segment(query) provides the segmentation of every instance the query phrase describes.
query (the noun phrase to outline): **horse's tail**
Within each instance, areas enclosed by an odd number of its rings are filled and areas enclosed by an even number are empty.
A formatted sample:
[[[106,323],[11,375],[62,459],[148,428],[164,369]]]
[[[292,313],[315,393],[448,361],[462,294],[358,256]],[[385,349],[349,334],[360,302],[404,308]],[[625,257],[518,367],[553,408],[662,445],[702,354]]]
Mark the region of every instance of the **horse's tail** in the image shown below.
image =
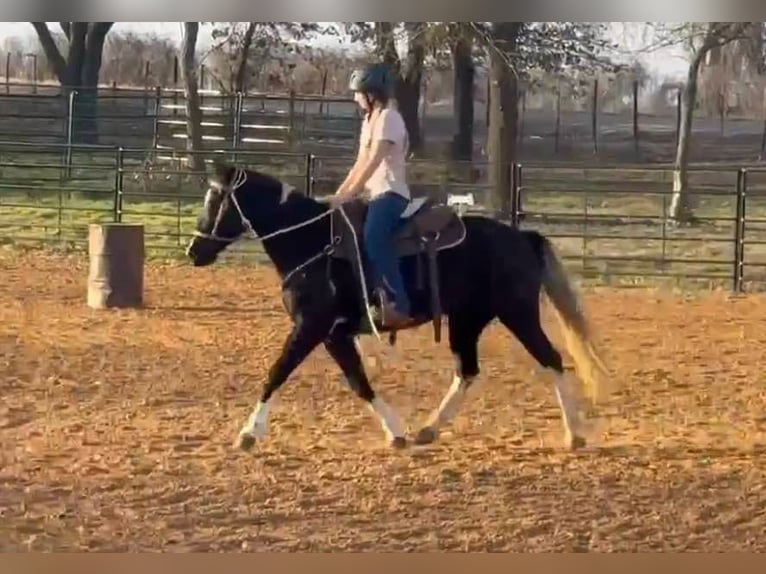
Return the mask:
[[[542,288],[554,307],[564,336],[567,349],[574,362],[577,375],[583,383],[587,394],[591,400],[595,401],[605,392],[609,373],[592,339],[588,323],[578,297],[569,279],[565,269],[551,241],[536,231],[527,231],[542,266]]]

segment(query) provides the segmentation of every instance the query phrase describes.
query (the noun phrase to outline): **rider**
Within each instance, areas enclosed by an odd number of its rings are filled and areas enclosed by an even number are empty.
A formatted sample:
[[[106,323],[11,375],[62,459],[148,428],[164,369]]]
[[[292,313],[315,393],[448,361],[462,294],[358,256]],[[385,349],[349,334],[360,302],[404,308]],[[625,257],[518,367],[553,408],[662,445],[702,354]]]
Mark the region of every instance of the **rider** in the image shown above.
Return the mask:
[[[376,286],[381,296],[382,322],[384,326],[398,328],[410,324],[410,303],[404,288],[395,247],[395,235],[402,224],[400,217],[409,204],[411,196],[406,179],[406,157],[408,150],[408,136],[405,124],[392,99],[392,81],[385,64],[373,64],[352,73],[349,85],[356,102],[364,112],[359,149],[356,162],[332,199],[335,207],[368,190],[370,199],[364,230],[364,243]]]

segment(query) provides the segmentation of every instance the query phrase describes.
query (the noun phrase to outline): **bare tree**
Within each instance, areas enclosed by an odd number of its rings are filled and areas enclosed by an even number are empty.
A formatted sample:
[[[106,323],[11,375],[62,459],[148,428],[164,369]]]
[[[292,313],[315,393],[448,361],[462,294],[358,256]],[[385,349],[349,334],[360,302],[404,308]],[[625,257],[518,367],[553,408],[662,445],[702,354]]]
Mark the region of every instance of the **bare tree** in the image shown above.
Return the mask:
[[[693,218],[693,210],[689,187],[688,174],[694,111],[697,100],[699,71],[706,57],[714,50],[731,43],[747,39],[752,22],[686,22],[678,25],[668,26],[662,23],[652,23],[656,28],[657,44],[651,47],[661,47],[675,44],[685,47],[689,55],[689,65],[685,84],[683,88],[681,102],[681,121],[675,158],[672,197],[667,216],[672,221],[679,223],[690,223]]]
[[[516,145],[518,121],[518,74],[512,61],[508,62],[508,55],[516,53],[519,34],[522,30],[523,22],[493,22],[490,31],[492,42],[489,51],[490,75],[489,108],[489,129],[487,147],[490,167],[489,182],[492,189],[492,204],[497,216],[504,218],[510,217],[511,207],[510,199],[511,179],[511,168],[516,156]]]
[[[344,22],[342,26],[354,42],[372,43],[372,47],[377,57],[392,69],[396,76],[395,96],[408,132],[411,152],[416,153],[423,148],[423,140],[419,116],[419,109],[426,52],[428,22],[374,22],[371,27],[369,22]],[[404,61],[399,57],[396,45],[398,35],[406,35],[407,49]]]
[[[450,45],[454,74],[453,99],[455,122],[455,131],[452,143],[452,157],[457,160],[471,160],[473,155],[474,94],[475,69],[473,53],[473,41],[471,37],[455,29],[453,39]],[[456,27],[462,26],[463,23],[451,23]]]
[[[407,51],[404,61],[400,60],[396,47],[396,23],[388,22],[375,22],[375,34],[376,50],[380,58],[396,72],[397,78],[395,94],[399,109],[408,131],[410,150],[414,153],[420,152],[423,142],[419,116],[419,107],[421,94],[425,53],[427,39],[426,32],[427,24],[423,22],[403,22],[403,30],[407,37]]]
[[[755,22],[749,28],[747,38],[713,48],[701,64],[698,77],[698,109],[703,110],[707,113],[716,113],[720,115],[722,131],[724,118],[731,109],[735,109],[739,112],[759,115],[763,109],[764,81],[763,22]]]
[[[261,78],[269,65],[275,65],[281,69],[290,68],[293,63],[285,60],[293,60],[306,49],[302,41],[323,29],[317,23],[291,22],[213,22],[212,34],[215,44],[202,59],[208,61],[221,90],[229,93],[246,92],[249,87],[249,78]]]
[[[497,215],[504,218],[510,216],[511,200],[511,167],[516,160],[516,145],[518,129],[520,82],[529,80],[531,70],[560,70],[564,68],[593,71],[603,68],[611,68],[609,61],[602,56],[603,49],[609,45],[602,35],[603,25],[598,23],[562,22],[470,22],[470,30],[483,50],[489,63],[490,84],[489,93],[489,129],[487,146],[490,166],[489,177],[492,193],[492,203]]]
[[[187,150],[189,154],[187,162],[188,167],[197,172],[205,172],[204,159],[202,153],[202,114],[198,89],[198,82],[196,70],[196,46],[199,29],[199,22],[184,22],[184,33],[182,47],[182,64],[181,68],[184,88],[187,132]]]
[[[65,58],[56,42],[46,22],[31,22],[36,32],[47,59],[64,90],[64,95],[68,96],[73,90],[77,91],[73,116],[73,139],[81,143],[94,143],[98,142],[97,97],[98,83],[104,44],[107,35],[114,22],[59,22],[60,27],[67,40],[67,53]]]
[[[238,60],[236,74],[235,73],[234,91],[238,93],[246,91],[246,85],[248,65],[248,56],[249,56],[256,30],[257,22],[249,22],[246,30],[243,36],[242,42],[241,53]]]

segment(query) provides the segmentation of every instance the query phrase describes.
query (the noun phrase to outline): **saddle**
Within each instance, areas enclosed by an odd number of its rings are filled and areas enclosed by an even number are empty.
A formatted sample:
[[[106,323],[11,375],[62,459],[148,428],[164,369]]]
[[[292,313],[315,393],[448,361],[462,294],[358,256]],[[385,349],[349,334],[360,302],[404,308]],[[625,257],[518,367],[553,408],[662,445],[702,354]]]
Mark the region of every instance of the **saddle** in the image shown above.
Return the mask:
[[[450,206],[436,203],[428,198],[413,199],[400,217],[406,221],[397,235],[395,248],[398,258],[414,256],[418,259],[417,288],[423,290],[424,275],[422,268],[424,261],[428,267],[429,286],[431,306],[431,320],[433,325],[435,342],[441,342],[441,322],[443,313],[441,305],[437,256],[438,252],[456,247],[464,241],[466,234],[465,226],[459,214]],[[333,213],[333,227],[337,242],[332,257],[349,261],[361,286],[361,277],[365,275],[365,270],[359,267],[359,263],[364,260],[363,253],[357,250],[362,248],[364,226],[368,205],[367,200],[357,199],[343,205],[343,213],[338,210]],[[344,212],[353,230],[353,234],[343,214]],[[392,332],[391,343],[395,340]]]

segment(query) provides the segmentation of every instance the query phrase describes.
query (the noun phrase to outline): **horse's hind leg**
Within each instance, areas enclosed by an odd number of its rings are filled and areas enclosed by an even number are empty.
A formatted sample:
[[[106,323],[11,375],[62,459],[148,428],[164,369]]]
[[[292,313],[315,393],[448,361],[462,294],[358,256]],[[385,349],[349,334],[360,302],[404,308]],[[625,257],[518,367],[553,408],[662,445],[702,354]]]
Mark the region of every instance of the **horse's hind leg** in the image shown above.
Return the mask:
[[[349,385],[355,394],[364,401],[377,416],[391,445],[396,448],[403,448],[406,444],[404,425],[398,416],[372,389],[365,371],[360,354],[354,342],[353,336],[345,330],[343,324],[336,326],[324,343],[326,350],[339,366]]]
[[[465,394],[479,373],[478,354],[478,341],[481,334],[491,320],[491,316],[487,314],[472,315],[467,313],[463,315],[450,315],[449,320],[449,342],[456,364],[456,368],[452,383],[437,409],[432,413],[427,422],[419,431],[415,439],[416,444],[424,445],[434,442],[438,437],[440,429],[452,420],[464,398]]]
[[[554,347],[543,330],[540,321],[539,307],[535,300],[534,304],[520,302],[512,310],[499,314],[499,319],[505,327],[509,329],[538,363],[543,367],[552,370],[555,374],[555,392],[562,414],[562,419],[565,429],[565,441],[571,450],[585,446],[585,439],[579,434],[580,428],[580,421],[575,397],[567,383],[561,355]]]

